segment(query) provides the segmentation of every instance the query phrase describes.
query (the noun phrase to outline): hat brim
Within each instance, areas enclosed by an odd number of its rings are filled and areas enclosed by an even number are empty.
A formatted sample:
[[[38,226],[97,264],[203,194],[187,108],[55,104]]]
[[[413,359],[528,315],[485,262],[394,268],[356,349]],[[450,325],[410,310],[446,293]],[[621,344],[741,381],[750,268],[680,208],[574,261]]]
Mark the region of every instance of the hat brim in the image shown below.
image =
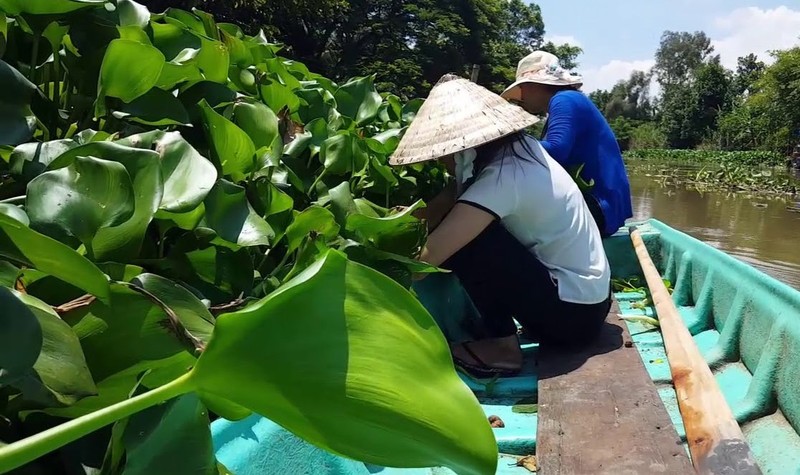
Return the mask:
[[[550,79],[536,79],[524,78],[516,81],[509,86],[501,93],[501,97],[507,100],[521,100],[521,85],[528,83],[531,84],[539,84],[555,86],[568,86],[579,87],[583,85],[583,81],[570,81],[556,78]]]

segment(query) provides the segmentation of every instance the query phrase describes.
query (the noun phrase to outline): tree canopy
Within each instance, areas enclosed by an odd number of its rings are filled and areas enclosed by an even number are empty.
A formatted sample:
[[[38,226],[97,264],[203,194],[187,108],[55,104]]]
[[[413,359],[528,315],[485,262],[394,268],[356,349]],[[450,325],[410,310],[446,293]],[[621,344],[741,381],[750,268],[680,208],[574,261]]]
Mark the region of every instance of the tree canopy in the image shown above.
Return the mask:
[[[480,66],[478,82],[496,91],[502,90],[514,77],[518,61],[535,49],[544,49],[558,55],[566,68],[576,68],[581,48],[570,45],[558,45],[544,40],[545,28],[539,5],[518,0],[287,0],[276,2],[261,0],[240,0],[232,3],[219,0],[147,0],[146,4],[156,10],[172,7],[198,7],[224,20],[241,24],[252,33],[262,28],[269,39],[286,44],[287,55],[305,63],[312,70],[336,79],[375,73],[378,88],[409,97],[424,95],[438,78],[447,72],[469,76],[474,65]]]
[[[609,90],[595,90],[589,95],[609,121],[623,148],[666,146],[672,148],[691,149],[699,147],[726,150],[764,150],[788,152],[798,139],[795,133],[800,127],[800,48],[773,52],[770,66],[753,53],[738,58],[736,69],[728,69],[723,65],[708,36],[703,32],[683,32],[665,31],[655,55],[655,65],[650,71],[636,71],[627,79],[619,82]],[[651,85],[657,85],[660,93],[656,96],[651,94]]]

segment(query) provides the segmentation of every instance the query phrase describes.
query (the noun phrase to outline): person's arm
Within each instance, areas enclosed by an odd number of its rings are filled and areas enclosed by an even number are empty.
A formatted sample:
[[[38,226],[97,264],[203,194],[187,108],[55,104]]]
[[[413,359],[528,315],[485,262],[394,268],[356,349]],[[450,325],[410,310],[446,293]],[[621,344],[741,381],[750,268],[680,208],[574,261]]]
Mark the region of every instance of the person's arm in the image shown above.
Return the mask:
[[[516,180],[518,174],[514,173],[513,165],[508,165],[505,172],[501,172],[502,167],[491,167],[481,172],[476,181],[466,189],[450,212],[430,235],[418,259],[434,266],[439,266],[479,235],[495,220],[501,220],[511,214],[517,207]],[[413,276],[417,280],[426,277],[422,274]]]
[[[428,203],[426,207],[420,209],[413,214],[416,218],[426,220],[429,230],[434,230],[442,221],[445,217],[453,208],[456,202],[456,186],[455,182],[451,182],[434,198]]]
[[[493,214],[471,205],[459,202],[454,206],[434,232],[430,234],[418,260],[436,266],[440,265],[483,232],[496,218]],[[418,280],[423,278],[428,274],[419,274],[414,276]]]
[[[546,136],[540,143],[550,156],[566,168],[576,165],[570,158],[576,139],[577,116],[576,105],[567,95],[556,95],[551,101],[550,108],[548,112],[548,119]]]

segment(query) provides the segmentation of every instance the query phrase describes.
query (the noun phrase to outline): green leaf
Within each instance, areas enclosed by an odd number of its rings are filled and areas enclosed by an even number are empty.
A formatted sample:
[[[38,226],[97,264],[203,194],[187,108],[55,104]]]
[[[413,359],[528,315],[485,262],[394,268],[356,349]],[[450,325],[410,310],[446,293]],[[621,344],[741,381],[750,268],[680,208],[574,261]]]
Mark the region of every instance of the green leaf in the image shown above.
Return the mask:
[[[129,40],[117,39],[110,42],[102,62],[98,89],[106,96],[116,97],[127,103],[143,95],[155,86],[160,75],[165,61],[164,55],[155,47]]]
[[[17,146],[12,153],[10,159],[11,171],[16,174],[22,176],[23,180],[29,181],[45,171],[49,164],[62,154],[79,145],[76,141],[68,139],[63,140],[55,140],[41,143],[41,142],[28,143]]]
[[[147,7],[132,0],[118,0],[116,5],[119,18],[119,24],[122,26],[135,26],[141,28],[145,28],[148,24],[150,20],[150,13]]]
[[[167,18],[176,20],[187,27],[192,31],[196,33],[205,34],[205,27],[202,21],[195,15],[187,11],[176,8],[170,8],[165,11]]]
[[[96,260],[107,260],[126,261],[139,256],[146,231],[161,202],[163,190],[161,170],[161,165],[158,154],[152,151],[139,149],[134,153],[127,153],[112,156],[111,160],[118,162],[125,167],[134,191],[134,211],[130,218],[117,225],[111,225],[99,229],[91,245]],[[107,201],[107,206],[114,206],[114,201]]]
[[[98,263],[97,266],[113,280],[125,282],[130,282],[135,277],[145,272],[144,269],[140,266],[110,262]]]
[[[221,34],[221,39],[228,50],[231,64],[235,64],[241,68],[245,68],[253,64],[253,58],[247,45],[240,39],[222,29]]]
[[[299,106],[299,99],[292,91],[292,89],[276,80],[266,80],[260,87],[261,94],[265,102],[276,114],[286,106],[291,110],[296,110]]]
[[[382,101],[382,99],[375,89],[374,84],[374,76],[369,76],[352,80],[341,86],[336,92],[334,96],[336,100],[337,109],[341,114],[354,120],[359,124],[364,124],[369,122],[374,119],[378,112]]]
[[[233,105],[233,121],[251,138],[257,150],[257,168],[262,169],[268,166],[274,166],[278,164],[283,153],[283,141],[279,129],[278,118],[272,110],[261,102],[240,100]]]
[[[341,175],[353,171],[353,138],[351,134],[347,133],[341,133],[326,139],[322,145],[320,152],[320,158],[328,174],[335,175]]]
[[[179,58],[175,60],[165,63],[156,85],[158,87],[167,90],[171,90],[177,85],[186,82],[196,82],[204,79],[198,67],[196,66],[195,61],[189,60],[182,62],[178,62]]]
[[[5,52],[7,43],[8,29],[8,23],[7,18],[5,13],[0,13],[0,58]]]
[[[321,235],[327,240],[333,239],[338,235],[340,227],[336,222],[333,214],[327,209],[317,206],[312,206],[295,216],[293,221],[286,230],[286,236],[288,243],[287,253],[291,253],[295,251],[309,234],[313,233]]]
[[[288,195],[279,189],[275,184],[268,180],[264,179],[259,179],[255,184],[255,197],[251,197],[251,202],[261,216],[268,217],[293,209],[293,199]]]
[[[36,129],[36,117],[27,106],[14,106],[7,104],[0,103],[0,145],[18,145],[31,139]]]
[[[307,123],[317,118],[327,118],[332,105],[325,101],[325,95],[330,97],[330,93],[320,88],[314,89],[301,89],[294,92],[300,99],[300,104],[298,110],[298,115],[302,123]],[[330,102],[335,102],[331,100]]]
[[[347,260],[334,250],[268,297],[240,311],[218,317],[213,338],[189,377],[201,394],[215,394],[262,414],[308,441],[331,452],[381,466],[398,467],[444,466],[466,475],[494,473],[497,467],[497,447],[494,435],[476,398],[455,373],[447,343],[432,317],[410,293],[380,273]]]
[[[249,136],[256,148],[267,147],[271,146],[275,138],[279,136],[278,119],[275,113],[269,108],[262,103],[254,101],[246,101],[240,100],[235,103],[233,107],[233,121],[239,127]]]
[[[124,432],[123,441],[126,452],[126,461],[123,475],[146,475],[159,473],[175,475],[217,475],[217,463],[214,455],[207,409],[195,394],[186,394],[163,404],[151,407],[130,417]]]
[[[24,210],[18,206],[11,204],[4,203],[0,203],[0,213],[12,218],[27,226],[30,224],[30,220]]]
[[[200,70],[203,74],[206,80],[222,84],[227,83],[229,62],[229,53],[227,48],[223,42],[201,38],[201,46],[196,58]]]
[[[158,88],[153,88],[128,104],[124,104],[117,110],[113,112],[114,117],[148,125],[158,126],[171,125],[186,125],[190,123],[189,115],[179,100],[169,92]]]
[[[150,39],[145,31],[141,27],[133,25],[126,26],[118,26],[119,38],[125,40],[129,40],[148,45],[151,44]],[[163,76],[163,70],[162,73]]]
[[[239,127],[213,110],[204,98],[200,103],[204,120],[204,127],[211,143],[214,155],[222,169],[223,175],[231,176],[235,182],[244,179],[246,175],[255,171],[256,166],[255,157],[255,146],[249,136]]]
[[[106,0],[0,0],[0,9],[11,15],[17,15],[22,13],[38,15],[61,14],[66,13],[80,9],[95,6],[101,6]]]
[[[156,297],[176,314],[181,323],[188,332],[196,338],[205,343],[210,339],[214,324],[214,318],[206,307],[196,296],[180,285],[166,278],[153,274],[146,273],[137,276],[132,280],[133,284],[144,289]]]
[[[58,278],[79,288],[103,300],[108,300],[110,293],[108,280],[106,276],[88,260],[64,244],[36,232],[15,220],[0,214],[0,255]]]
[[[0,286],[7,287],[14,287],[18,274],[19,276],[20,269],[16,266],[5,260],[0,260]]]
[[[191,211],[180,213],[172,213],[167,211],[161,210],[158,211],[155,216],[157,219],[170,221],[180,228],[186,230],[193,230],[199,226],[205,215],[205,207],[202,203]]]
[[[219,246],[215,246],[197,238],[193,233],[181,238],[170,250],[166,261],[163,266],[157,268],[161,274],[175,277],[197,289],[207,298],[214,303],[227,303],[243,293],[249,294],[253,287],[253,263],[247,248],[243,248],[237,251]]]
[[[152,31],[153,45],[160,50],[168,61],[172,62],[181,63],[189,57],[193,58],[197,55],[202,44],[200,37],[184,26],[179,24],[151,22],[150,27]]]
[[[125,167],[120,163],[88,157],[77,157],[69,166],[44,173],[30,182],[27,189],[26,206],[33,228],[57,236],[75,236],[85,244],[89,246],[100,228],[119,225],[132,217],[134,212],[134,192],[130,177]]]
[[[157,302],[126,284],[112,282],[109,305],[95,300],[88,306],[75,309],[62,314],[63,320],[69,324],[80,339],[89,368],[95,380],[100,381],[146,361],[158,361],[186,351],[187,347],[183,336],[179,334],[163,309]]]
[[[31,369],[38,358],[43,345],[43,334],[42,329],[36,317],[30,309],[16,297],[13,291],[4,287],[0,287],[0,306],[4,309],[0,317],[0,383],[4,384]]]
[[[42,33],[42,35],[50,44],[52,51],[56,52],[60,50],[63,38],[70,28],[66,25],[61,25],[56,21],[49,23]]]
[[[39,89],[19,72],[4,61],[0,60],[0,84],[4,84],[0,91],[0,145],[17,145],[30,139],[35,129],[36,117],[30,108],[35,107],[42,113],[49,102]]]
[[[339,185],[329,190],[329,195],[331,206],[331,210],[336,219],[336,222],[343,228],[345,227],[348,215],[355,213],[358,213],[358,209],[351,193],[350,189],[349,182],[345,181]]]
[[[206,210],[206,222],[222,239],[240,246],[246,246],[269,245],[275,234],[271,227],[253,210],[248,201],[244,188],[224,180],[219,180],[204,201]]]
[[[160,209],[173,213],[184,213],[195,209],[200,205],[212,188],[217,180],[217,171],[211,162],[200,154],[177,132],[169,132],[156,141],[156,150],[161,157],[162,175],[164,179],[164,190],[161,202]]]
[[[355,214],[348,217],[346,227],[346,231],[355,235],[360,242],[369,244],[381,250],[407,257],[412,257],[419,251],[424,242],[426,234],[424,224],[411,214],[424,205],[419,200],[418,202],[399,213],[380,218],[371,217],[361,214]]]
[[[252,415],[252,411],[229,401],[227,399],[208,394],[203,394],[202,399],[203,403],[207,406],[210,411],[229,421],[238,421]]]
[[[24,399],[46,405],[70,405],[87,396],[95,394],[97,390],[89,370],[77,336],[49,305],[31,296],[12,291],[19,300],[29,308],[41,329],[42,341],[41,350],[31,370],[20,376],[6,381],[6,383],[22,391]]]

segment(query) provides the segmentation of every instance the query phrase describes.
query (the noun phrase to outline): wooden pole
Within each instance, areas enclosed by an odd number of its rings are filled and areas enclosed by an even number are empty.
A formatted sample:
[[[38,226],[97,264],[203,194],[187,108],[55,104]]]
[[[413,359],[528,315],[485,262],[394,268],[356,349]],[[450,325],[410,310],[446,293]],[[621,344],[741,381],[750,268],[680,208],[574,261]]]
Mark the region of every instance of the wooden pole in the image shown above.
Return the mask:
[[[740,475],[762,475],[741,430],[719,388],[714,376],[681,318],[673,301],[650,257],[638,230],[632,228],[630,234],[639,261],[648,285],[659,320],[673,381],[694,467],[697,473],[707,475],[735,474]]]

